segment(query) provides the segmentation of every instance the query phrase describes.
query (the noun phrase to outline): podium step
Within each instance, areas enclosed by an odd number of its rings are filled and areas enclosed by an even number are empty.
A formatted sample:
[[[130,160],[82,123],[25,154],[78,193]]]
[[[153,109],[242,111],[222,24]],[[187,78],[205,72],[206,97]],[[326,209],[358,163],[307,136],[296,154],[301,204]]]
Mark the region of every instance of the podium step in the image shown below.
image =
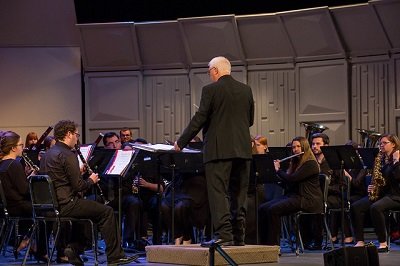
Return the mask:
[[[209,250],[210,249],[201,247],[199,244],[194,244],[190,245],[182,245],[178,246],[172,245],[160,245],[146,246],[146,254],[148,262],[157,263],[177,264],[186,265],[199,265],[208,266],[210,257]],[[247,245],[245,246],[235,246],[223,247],[223,250],[238,264],[268,263],[277,262],[280,246]],[[215,254],[215,265],[226,265],[228,264],[222,256],[216,251]]]

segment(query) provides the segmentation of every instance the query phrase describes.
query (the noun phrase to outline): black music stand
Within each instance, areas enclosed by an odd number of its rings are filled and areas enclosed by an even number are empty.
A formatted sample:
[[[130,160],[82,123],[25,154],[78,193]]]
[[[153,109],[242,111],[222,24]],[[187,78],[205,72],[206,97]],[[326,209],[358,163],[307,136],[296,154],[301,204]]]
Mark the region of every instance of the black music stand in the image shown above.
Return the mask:
[[[341,233],[341,237],[342,247],[344,247],[344,202],[344,191],[343,187],[344,181],[344,169],[363,169],[364,167],[359,155],[356,151],[354,147],[350,145],[341,145],[339,146],[321,146],[321,150],[329,166],[333,170],[340,170],[340,177],[341,183],[340,187],[341,193],[341,226],[342,228]]]
[[[204,173],[203,159],[201,151],[187,152],[177,152],[174,150],[158,150],[146,149],[147,147],[138,145],[134,147],[142,150],[141,151],[147,162],[152,161],[156,163],[157,167],[151,167],[152,171],[157,171],[153,174],[157,177],[158,186],[157,193],[158,219],[157,232],[161,232],[161,199],[162,195],[160,185],[160,176],[171,176],[170,182],[171,184],[171,221],[172,223],[171,234],[173,238],[175,231],[174,219],[175,201],[175,181],[176,173],[185,174],[199,174]],[[154,234],[154,243],[159,243],[159,234]],[[144,166],[139,166],[138,169],[140,169]]]
[[[259,235],[258,208],[259,204],[257,192],[257,184],[264,183],[271,183],[276,180],[276,173],[273,160],[271,154],[254,154],[253,157],[250,178],[249,186],[254,186],[255,190],[255,209],[256,231],[256,243],[259,244]]]
[[[289,156],[293,155],[292,152],[291,147],[268,147],[268,152],[274,160],[280,160]],[[285,172],[288,168],[290,163],[290,160],[279,163],[281,164],[280,165],[280,169],[284,170]]]
[[[361,156],[364,169],[373,169],[374,163],[375,158],[379,152],[379,149],[377,148],[358,148],[357,151],[360,156]]]

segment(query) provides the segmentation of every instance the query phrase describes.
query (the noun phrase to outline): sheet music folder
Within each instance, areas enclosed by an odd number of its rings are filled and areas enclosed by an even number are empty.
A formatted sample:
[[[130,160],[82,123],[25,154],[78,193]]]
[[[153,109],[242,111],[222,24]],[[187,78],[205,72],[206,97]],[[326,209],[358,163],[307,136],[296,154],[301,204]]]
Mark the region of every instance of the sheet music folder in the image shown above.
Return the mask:
[[[103,172],[103,175],[112,175],[123,176],[127,173],[130,168],[130,164],[132,163],[132,159],[135,152],[132,150],[115,150],[113,155],[107,166]]]
[[[341,145],[337,146],[321,146],[321,150],[324,156],[327,161],[329,166],[332,170],[349,169],[363,169],[363,165],[361,161],[359,156],[353,146],[349,145]]]

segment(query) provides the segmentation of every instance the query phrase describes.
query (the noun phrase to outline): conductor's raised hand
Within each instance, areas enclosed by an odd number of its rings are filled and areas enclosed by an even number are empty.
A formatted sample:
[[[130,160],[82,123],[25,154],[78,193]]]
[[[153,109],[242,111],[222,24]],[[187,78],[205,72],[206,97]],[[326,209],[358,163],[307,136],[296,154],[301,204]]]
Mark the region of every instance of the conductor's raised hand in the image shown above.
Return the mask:
[[[181,149],[178,145],[176,140],[174,143],[174,147],[175,151],[180,152],[181,150]]]

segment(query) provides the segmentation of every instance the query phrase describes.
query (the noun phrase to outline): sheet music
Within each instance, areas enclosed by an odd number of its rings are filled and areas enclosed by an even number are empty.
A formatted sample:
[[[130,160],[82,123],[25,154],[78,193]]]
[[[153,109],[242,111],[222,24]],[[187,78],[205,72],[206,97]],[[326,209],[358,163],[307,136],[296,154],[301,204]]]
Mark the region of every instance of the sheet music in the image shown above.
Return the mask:
[[[116,151],[110,163],[104,172],[104,174],[109,175],[123,175],[123,174],[126,170],[126,169],[129,164],[134,153],[134,151],[132,150],[116,150]]]
[[[89,156],[90,156],[92,152],[93,146],[92,144],[87,144],[89,145],[81,145],[79,149],[84,157],[87,162],[89,158]],[[79,163],[79,167],[82,168],[83,164],[83,163],[78,155],[77,155]]]
[[[174,147],[173,145],[163,144],[135,144],[131,145],[135,148],[136,148],[152,152],[158,152],[162,151],[175,152]],[[202,151],[198,150],[185,148],[181,151],[183,152],[192,153],[199,153]]]

